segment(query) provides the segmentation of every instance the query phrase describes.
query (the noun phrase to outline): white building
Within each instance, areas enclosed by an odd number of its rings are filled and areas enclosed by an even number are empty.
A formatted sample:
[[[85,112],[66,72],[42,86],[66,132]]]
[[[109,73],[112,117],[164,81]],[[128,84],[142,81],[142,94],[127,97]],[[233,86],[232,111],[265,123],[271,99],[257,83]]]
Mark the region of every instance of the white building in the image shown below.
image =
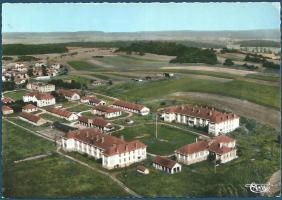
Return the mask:
[[[2,114],[4,115],[8,115],[14,113],[13,109],[11,107],[4,105],[2,107]]]
[[[175,154],[177,161],[182,163],[188,165],[200,162],[206,160],[210,157],[212,157],[221,163],[225,163],[237,158],[236,151],[236,140],[232,138],[225,135],[221,135],[213,138],[209,141],[198,141],[194,143],[186,145],[180,148],[175,151]]]
[[[115,101],[112,106],[116,108],[117,108],[127,111],[140,114],[141,115],[148,115],[150,113],[150,109],[142,105],[138,104],[131,103],[123,101]]]
[[[169,122],[175,122],[185,124],[189,126],[202,127],[208,127],[208,133],[216,136],[216,135],[229,133],[239,127],[239,117],[233,113],[225,113],[217,111],[212,108],[195,106],[189,105],[183,105],[181,106],[177,106],[165,109],[161,113],[161,117],[164,121]]]
[[[48,84],[40,82],[35,82],[31,83],[28,83],[26,87],[28,88],[26,89],[33,90],[40,92],[50,92],[55,91],[55,85],[51,84]]]
[[[166,157],[156,156],[153,161],[153,167],[159,170],[163,171],[167,173],[172,174],[176,173],[181,172],[182,168],[182,166],[175,161],[167,158]]]
[[[102,116],[106,118],[112,118],[117,117],[122,115],[122,112],[118,109],[102,105],[94,107],[91,110],[91,112],[92,114]]]
[[[128,166],[134,163],[142,161],[146,159],[146,145],[137,140],[127,142],[123,140],[116,137],[104,134],[94,128],[89,128],[76,131],[71,131],[66,134],[65,137],[62,137],[62,146],[64,150],[69,151],[76,151],[81,153],[85,153],[90,156],[96,159],[102,159],[102,166],[107,169],[119,168]]]
[[[80,101],[81,103],[85,103],[89,104],[89,101],[92,100],[96,99],[96,96],[85,96],[81,97]]]
[[[56,104],[56,100],[55,99],[51,94],[47,93],[31,92],[32,93],[25,94],[23,97],[23,101],[26,102],[35,102],[37,103],[37,107],[41,107],[48,106]]]
[[[26,105],[22,108],[22,112],[28,112],[26,113],[36,112],[38,110],[37,107],[32,104],[28,104]]]
[[[89,102],[90,105],[97,106],[102,105],[106,105],[106,102],[102,100],[98,99],[90,99]]]
[[[64,96],[67,99],[71,101],[75,101],[80,100],[80,92],[78,90],[74,89],[67,90],[65,89],[59,89],[58,92],[59,94]]]
[[[84,116],[80,116],[79,119],[79,124],[83,125],[83,126],[91,128],[92,127],[96,128],[103,132],[107,132],[113,130],[114,128],[111,123],[107,121],[100,117],[99,117],[92,119]]]
[[[46,110],[46,111],[50,113],[50,114],[58,117],[63,118],[69,121],[73,121],[78,119],[78,115],[74,114],[76,113],[70,112],[69,111],[59,108],[52,107],[48,107],[44,109]]]

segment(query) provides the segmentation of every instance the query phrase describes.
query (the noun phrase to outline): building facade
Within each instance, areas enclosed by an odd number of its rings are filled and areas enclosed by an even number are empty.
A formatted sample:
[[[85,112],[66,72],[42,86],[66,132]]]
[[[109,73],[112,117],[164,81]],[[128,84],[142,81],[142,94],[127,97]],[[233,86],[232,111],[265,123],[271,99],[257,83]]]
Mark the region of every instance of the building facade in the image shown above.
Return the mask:
[[[112,118],[117,117],[122,115],[122,114],[121,110],[114,108],[102,105],[94,107],[91,109],[91,113],[95,115],[102,116],[108,119],[108,118]]]
[[[90,156],[102,160],[102,167],[109,169],[119,168],[128,166],[134,163],[142,161],[146,159],[146,145],[137,140],[127,142],[119,138],[101,133],[100,131],[94,128],[89,128],[76,131],[71,131],[66,134],[62,139],[62,146],[64,150],[69,151],[76,151],[81,153],[85,153]]]
[[[173,160],[171,160],[167,158],[159,156],[156,156],[153,160],[153,167],[159,170],[163,171],[167,173],[172,174],[176,173],[181,172],[182,168],[182,166],[180,164]]]
[[[112,106],[116,108],[124,110],[130,112],[136,113],[145,116],[143,115],[148,115],[150,113],[150,109],[142,105],[138,104],[131,103],[123,101],[115,101]]]
[[[208,133],[216,136],[220,134],[225,134],[230,132],[234,130],[239,127],[239,117],[233,113],[225,113],[217,111],[213,108],[199,106],[185,105],[177,106],[168,108],[161,111],[161,117],[164,121],[169,122],[174,122],[178,123],[185,124],[192,127],[208,127]]]
[[[36,91],[44,93],[42,92],[50,92],[55,91],[55,85],[51,84],[48,84],[40,82],[34,82],[32,83],[28,83],[26,87],[27,87],[27,89]]]
[[[48,93],[32,92],[31,93],[25,94],[23,97],[23,101],[26,102],[36,102],[38,108],[39,107],[43,107],[52,105],[56,104],[56,102],[55,97]]]
[[[71,112],[68,111],[60,108],[51,107],[47,107],[45,110],[52,115],[62,118],[63,118],[69,121],[73,121],[78,119],[78,117],[75,113]]]

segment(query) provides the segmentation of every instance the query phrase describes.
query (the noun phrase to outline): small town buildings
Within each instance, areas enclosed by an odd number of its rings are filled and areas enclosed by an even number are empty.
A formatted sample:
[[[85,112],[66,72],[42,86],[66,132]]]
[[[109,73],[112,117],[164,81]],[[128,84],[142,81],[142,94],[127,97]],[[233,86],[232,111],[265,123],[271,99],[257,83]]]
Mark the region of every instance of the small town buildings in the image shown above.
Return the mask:
[[[91,109],[91,113],[94,113],[92,114],[102,116],[106,118],[110,118],[117,117],[122,115],[122,112],[118,109],[102,105],[98,105],[100,106],[96,106]]]
[[[92,100],[96,99],[96,96],[83,96],[82,98],[81,96],[80,102],[83,103],[88,103],[89,105],[89,101]]]
[[[79,119],[79,124],[80,124],[86,127],[93,127],[98,129],[103,132],[105,132],[113,130],[114,128],[111,123],[100,117],[99,117],[92,119],[84,116],[80,116]]]
[[[167,158],[166,157],[156,156],[153,160],[153,167],[157,169],[165,172],[171,174],[173,174],[181,171],[182,167],[182,166],[175,161]]]
[[[1,100],[3,104],[9,104],[14,102],[16,101],[11,98],[7,97],[3,97]]]
[[[145,167],[142,165],[138,165],[137,168],[137,172],[142,173],[140,174],[145,174],[145,175],[149,174],[149,169]]]
[[[28,83],[26,87],[27,87],[27,89],[36,91],[41,92],[50,92],[55,91],[55,85],[51,84],[49,84],[41,82],[34,82],[32,83]]]
[[[225,135],[221,135],[213,138],[209,141],[202,140],[191,144],[186,145],[180,148],[175,151],[175,154],[177,161],[182,163],[188,165],[207,160],[211,157],[217,161],[217,162],[224,163],[228,162],[236,158],[237,158],[235,145],[236,147],[236,140],[232,138]]]
[[[108,135],[102,133],[98,130],[94,128],[89,128],[76,131],[71,131],[66,134],[62,139],[62,146],[65,151],[75,151],[86,154],[97,159],[102,159],[102,167],[109,169],[125,167],[130,165],[134,163],[142,161],[146,159],[146,145],[141,142],[137,140],[132,141],[128,142],[116,137]]]
[[[175,122],[185,124],[189,126],[196,127],[208,127],[208,133],[216,136],[220,134],[225,134],[230,132],[234,130],[239,127],[239,117],[233,113],[228,113],[217,111],[213,108],[210,108],[201,106],[185,105],[180,106],[176,106],[165,109],[161,112],[161,117],[164,121],[169,122]]]
[[[28,104],[26,105],[22,108],[22,112],[28,112],[26,113],[36,112],[38,110],[37,107],[32,104]]]
[[[98,99],[91,99],[90,101],[89,99],[89,104],[95,106],[102,105],[106,105],[106,102],[102,100]]]
[[[46,123],[47,121],[42,118],[41,117],[30,113],[25,112],[21,112],[23,113],[20,113],[19,118],[24,121],[28,122],[36,126],[40,126]]]
[[[56,104],[56,100],[55,99],[52,95],[48,93],[32,92],[31,93],[25,94],[23,97],[23,101],[26,102],[35,102],[37,103],[37,107],[41,107],[48,106]]]
[[[116,108],[117,108],[127,111],[140,114],[141,115],[148,115],[150,113],[150,109],[142,105],[138,104],[131,103],[123,101],[115,101],[112,106]]]
[[[25,79],[17,78],[14,80],[14,83],[17,85],[22,85],[26,83],[27,79],[23,78]]]
[[[59,88],[58,93],[63,96],[67,99],[71,101],[73,101],[80,100],[80,91],[76,89],[70,89],[68,90],[64,89],[60,89]]]
[[[11,107],[4,105],[2,107],[2,111],[3,115],[8,115],[14,113],[13,109]]]
[[[78,117],[75,113],[71,112],[68,111],[60,108],[50,107],[45,108],[46,111],[50,113],[50,114],[58,117],[63,118],[69,121],[73,121],[78,119]]]

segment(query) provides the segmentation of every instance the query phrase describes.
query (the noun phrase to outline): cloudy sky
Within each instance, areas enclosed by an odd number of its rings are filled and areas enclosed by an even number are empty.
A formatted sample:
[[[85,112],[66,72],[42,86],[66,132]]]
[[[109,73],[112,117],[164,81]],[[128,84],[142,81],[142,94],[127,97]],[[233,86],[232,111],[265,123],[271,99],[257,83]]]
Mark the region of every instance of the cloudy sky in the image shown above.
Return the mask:
[[[265,29],[276,29],[280,28],[280,3],[258,3],[141,3],[134,3],[128,4],[124,3],[116,4],[104,3],[100,4],[90,3],[85,4],[81,3],[71,3],[49,4],[40,3],[36,4],[2,4],[2,32],[56,32],[89,31],[122,32],[149,31],[178,30],[242,30]]]

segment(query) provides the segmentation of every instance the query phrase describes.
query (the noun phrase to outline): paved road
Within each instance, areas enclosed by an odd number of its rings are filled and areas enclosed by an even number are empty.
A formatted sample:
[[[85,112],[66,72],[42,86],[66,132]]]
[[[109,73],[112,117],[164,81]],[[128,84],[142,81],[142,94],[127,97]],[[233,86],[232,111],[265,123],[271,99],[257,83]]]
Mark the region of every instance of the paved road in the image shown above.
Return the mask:
[[[58,147],[57,152],[58,154],[75,162],[79,163],[79,164],[84,166],[94,171],[102,174],[109,177],[110,178],[121,187],[129,194],[135,197],[139,197],[140,198],[141,196],[133,191],[120,181],[114,176],[109,173],[98,169],[88,164],[77,159],[65,154],[61,152],[59,148]]]

